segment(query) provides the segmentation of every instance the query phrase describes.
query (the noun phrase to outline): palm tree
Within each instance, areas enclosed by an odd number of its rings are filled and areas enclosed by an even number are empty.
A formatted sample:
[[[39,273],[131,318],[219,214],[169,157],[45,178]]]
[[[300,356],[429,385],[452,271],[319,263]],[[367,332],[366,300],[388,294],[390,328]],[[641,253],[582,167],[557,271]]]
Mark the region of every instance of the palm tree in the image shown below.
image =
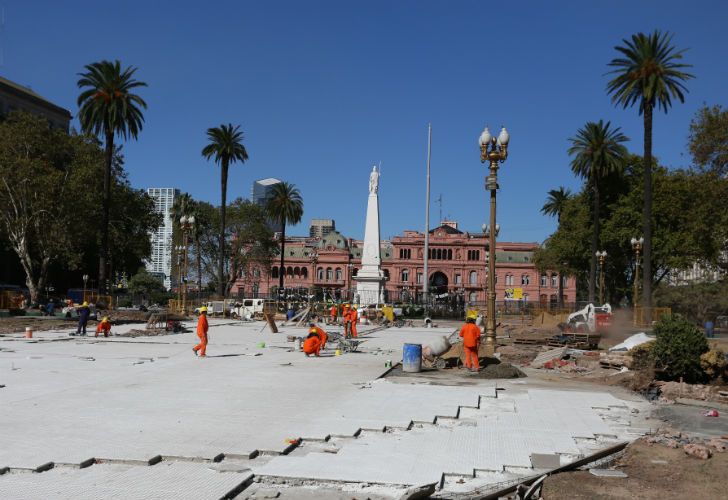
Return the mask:
[[[567,153],[573,157],[571,164],[572,171],[587,182],[593,193],[593,231],[591,245],[591,256],[588,295],[588,300],[593,303],[595,296],[596,270],[596,254],[599,241],[600,221],[600,185],[604,178],[609,175],[622,172],[628,151],[621,143],[630,140],[621,133],[619,127],[610,130],[610,122],[605,123],[601,120],[597,123],[589,122],[582,128],[578,130],[575,137],[569,138],[572,144]]]
[[[560,218],[566,202],[571,198],[571,191],[567,188],[560,186],[559,189],[553,189],[549,191],[547,199],[541,210],[544,215],[552,216],[556,216],[558,222],[560,225]],[[559,270],[559,285],[558,289],[559,305],[562,309],[564,305],[563,296],[563,289],[564,269],[562,266]]]
[[[114,151],[114,139],[117,134],[125,139],[130,138],[136,139],[143,126],[144,119],[142,109],[146,109],[147,105],[143,99],[131,91],[136,88],[148,85],[133,78],[136,68],[130,67],[122,69],[120,61],[103,61],[85,65],[86,73],[79,73],[78,88],[83,89],[77,100],[79,108],[78,118],[83,132],[97,136],[102,135],[105,140],[105,163],[102,202],[102,223],[101,250],[99,258],[99,287],[103,293],[106,289],[107,262],[109,251],[109,219],[111,184],[111,173]]]
[[[267,203],[266,210],[273,221],[280,223],[282,228],[281,235],[281,250],[280,259],[281,271],[279,274],[279,290],[283,290],[284,284],[284,279],[285,231],[287,224],[297,224],[301,220],[303,213],[303,202],[299,190],[292,184],[285,182],[280,182],[272,186],[271,193]]]
[[[222,124],[218,127],[210,128],[206,131],[210,142],[202,149],[202,155],[208,160],[214,157],[214,161],[221,165],[221,200],[220,213],[221,223],[219,243],[220,247],[220,252],[218,270],[218,293],[224,298],[226,294],[226,280],[224,275],[226,212],[226,203],[228,172],[229,165],[237,161],[244,163],[248,158],[248,153],[242,143],[243,137],[243,132],[239,130],[240,126],[226,125]]]
[[[560,222],[560,217],[566,201],[570,199],[572,193],[569,189],[561,186],[557,189],[549,190],[547,199],[541,210],[544,215],[557,217],[557,221]]]
[[[681,70],[692,66],[681,62],[684,50],[676,50],[671,44],[672,34],[655,31],[651,34],[639,33],[632,36],[630,40],[623,39],[623,45],[614,47],[622,56],[612,60],[608,65],[615,68],[610,74],[616,75],[607,85],[607,92],[612,95],[612,102],[625,108],[630,107],[639,101],[639,113],[643,115],[644,133],[644,159],[643,252],[643,306],[648,318],[651,317],[652,283],[651,247],[652,187],[652,120],[654,107],[661,108],[666,114],[674,97],[684,103],[684,93],[688,92],[683,82],[695,77]]]

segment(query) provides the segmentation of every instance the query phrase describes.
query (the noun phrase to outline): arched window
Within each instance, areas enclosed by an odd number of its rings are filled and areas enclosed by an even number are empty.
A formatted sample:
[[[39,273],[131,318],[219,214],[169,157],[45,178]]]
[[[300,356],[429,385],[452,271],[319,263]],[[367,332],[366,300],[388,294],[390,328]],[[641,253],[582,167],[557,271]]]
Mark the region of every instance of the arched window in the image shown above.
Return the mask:
[[[562,276],[561,278],[562,282],[562,286],[563,288],[567,288],[567,278],[566,276]]]
[[[529,285],[530,283],[530,279],[529,275],[525,274],[527,275],[522,275],[521,280],[521,284],[524,285]]]
[[[477,292],[470,292],[469,297],[469,302],[471,303],[475,303],[477,300]]]
[[[504,283],[508,286],[509,285],[513,285],[513,275],[509,274],[507,274],[505,278],[506,279],[506,283]]]
[[[293,272],[295,277],[298,278],[300,278],[300,275],[301,271],[299,266],[295,267]]]
[[[259,278],[260,276],[260,272],[259,268],[254,268],[253,272],[253,276],[256,278]]]
[[[551,287],[554,288],[558,288],[558,276],[556,273],[552,273],[551,278]]]
[[[353,270],[351,276],[353,277],[357,275],[358,273],[358,268],[353,268]]]
[[[290,265],[287,269],[287,275],[289,278],[293,278],[293,269]]]
[[[448,260],[452,260],[452,249],[448,249],[447,252],[447,258]]]
[[[409,282],[409,270],[407,269],[403,269],[401,272],[401,281],[404,282]]]
[[[385,269],[384,271],[383,269],[383,273],[385,277],[385,278],[389,279],[390,276],[389,271],[390,270]]]
[[[342,276],[342,269],[340,268],[336,268],[335,273],[336,279],[337,281],[341,281],[343,279]]]
[[[469,283],[472,284],[477,284],[477,271],[471,271],[469,275]]]
[[[327,268],[326,271],[326,279],[328,280],[332,280],[333,278],[333,272],[332,268]]]
[[[323,281],[324,277],[324,269],[320,267],[317,270],[317,280],[322,281]]]
[[[278,268],[277,266],[273,266],[271,270],[271,278],[278,278],[279,276]]]
[[[548,277],[546,274],[542,274],[540,277],[540,286],[543,287],[547,287],[548,285]]]
[[[301,273],[303,279],[307,279],[308,277],[308,271],[306,267],[302,268]]]

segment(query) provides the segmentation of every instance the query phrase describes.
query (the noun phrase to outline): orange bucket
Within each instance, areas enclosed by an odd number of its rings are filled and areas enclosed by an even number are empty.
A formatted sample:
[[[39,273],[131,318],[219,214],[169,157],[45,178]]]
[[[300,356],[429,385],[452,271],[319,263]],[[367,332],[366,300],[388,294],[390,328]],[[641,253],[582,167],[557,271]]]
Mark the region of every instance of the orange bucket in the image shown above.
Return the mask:
[[[28,338],[33,338],[33,332],[31,327],[26,327],[25,330],[25,337]]]

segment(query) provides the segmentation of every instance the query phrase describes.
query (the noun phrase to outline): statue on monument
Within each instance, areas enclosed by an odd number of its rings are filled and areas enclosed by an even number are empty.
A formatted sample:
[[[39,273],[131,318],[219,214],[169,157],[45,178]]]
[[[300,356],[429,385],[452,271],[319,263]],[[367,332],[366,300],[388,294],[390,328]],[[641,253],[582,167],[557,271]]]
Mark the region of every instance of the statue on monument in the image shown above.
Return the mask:
[[[369,182],[369,192],[372,193],[377,193],[378,189],[378,179],[380,174],[376,171],[376,166],[373,166],[372,173],[371,171]]]

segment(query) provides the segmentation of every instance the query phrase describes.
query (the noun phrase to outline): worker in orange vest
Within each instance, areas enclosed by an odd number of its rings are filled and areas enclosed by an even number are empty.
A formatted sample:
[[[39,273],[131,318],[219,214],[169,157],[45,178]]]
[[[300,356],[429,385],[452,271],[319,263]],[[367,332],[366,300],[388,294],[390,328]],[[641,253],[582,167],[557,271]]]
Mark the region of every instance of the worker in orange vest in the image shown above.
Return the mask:
[[[315,354],[315,356],[319,356],[321,350],[325,348],[328,337],[324,330],[320,328],[313,322],[310,325],[309,333],[303,345],[303,350],[306,355]]]
[[[208,333],[209,327],[207,319],[207,307],[204,306],[200,308],[200,314],[197,326],[197,334],[201,342],[193,347],[194,354],[202,357],[206,357],[206,347],[208,343]]]
[[[336,324],[337,320],[337,315],[338,309],[336,305],[337,304],[333,304],[330,309],[330,323],[328,324]]]
[[[343,304],[342,307],[342,316],[344,327],[344,336],[345,338],[350,336],[350,331],[349,308],[349,304]]]
[[[350,329],[350,333],[352,337],[356,338],[358,336],[356,324],[357,326],[358,316],[356,307],[352,306],[349,312]]]
[[[459,336],[463,338],[463,344],[465,356],[465,367],[471,371],[477,371],[480,369],[478,355],[481,332],[479,327],[475,325],[476,316],[469,314],[466,319],[466,323],[461,329]]]
[[[111,324],[108,317],[103,317],[101,322],[98,323],[95,336],[98,337],[99,333],[103,332],[104,336],[104,337],[108,337],[111,328]]]

